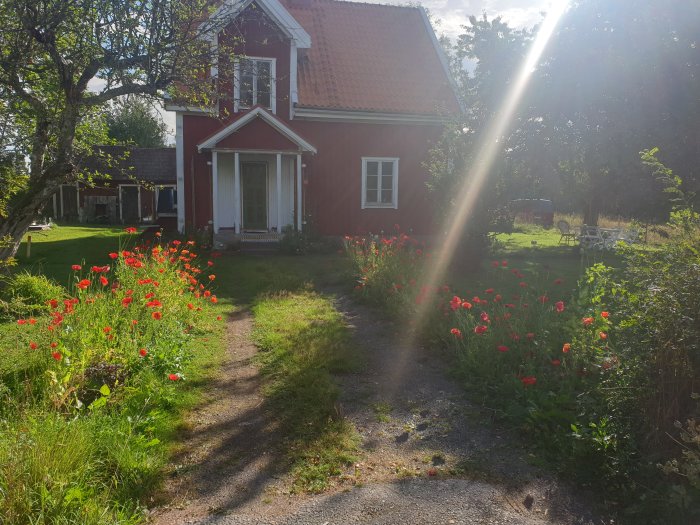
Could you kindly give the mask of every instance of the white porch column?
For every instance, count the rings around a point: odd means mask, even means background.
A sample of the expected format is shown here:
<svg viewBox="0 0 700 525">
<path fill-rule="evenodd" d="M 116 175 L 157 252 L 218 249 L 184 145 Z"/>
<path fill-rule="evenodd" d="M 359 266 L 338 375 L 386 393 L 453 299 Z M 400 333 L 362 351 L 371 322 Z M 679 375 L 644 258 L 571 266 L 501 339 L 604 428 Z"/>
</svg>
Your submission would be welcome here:
<svg viewBox="0 0 700 525">
<path fill-rule="evenodd" d="M 298 231 L 302 231 L 302 157 L 300 153 L 296 157 L 296 172 L 297 176 L 296 180 L 297 186 L 297 203 L 296 201 L 297 229 Z"/>
<path fill-rule="evenodd" d="M 242 220 L 241 205 L 241 187 L 240 164 L 240 154 L 236 151 L 234 154 L 234 203 L 233 203 L 235 227 L 235 233 L 237 234 L 241 233 L 241 224 Z"/>
<path fill-rule="evenodd" d="M 214 150 L 212 153 L 212 214 L 214 234 L 219 232 L 218 205 L 218 153 Z"/>
<path fill-rule="evenodd" d="M 277 153 L 276 158 L 276 195 L 277 217 L 277 232 L 278 234 L 282 232 L 282 216 L 281 212 L 282 196 L 282 155 L 279 153 Z"/>
</svg>

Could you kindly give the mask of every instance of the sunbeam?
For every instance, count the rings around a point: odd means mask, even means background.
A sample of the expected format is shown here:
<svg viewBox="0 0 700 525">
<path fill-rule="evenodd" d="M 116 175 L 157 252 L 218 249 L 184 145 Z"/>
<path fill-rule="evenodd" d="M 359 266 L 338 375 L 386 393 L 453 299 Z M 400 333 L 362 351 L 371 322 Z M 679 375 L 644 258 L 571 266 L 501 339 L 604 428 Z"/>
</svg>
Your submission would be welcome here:
<svg viewBox="0 0 700 525">
<path fill-rule="evenodd" d="M 446 221 L 445 227 L 446 233 L 439 251 L 421 282 L 429 289 L 433 289 L 442 281 L 459 243 L 459 239 L 466 226 L 469 212 L 477 200 L 493 166 L 501 146 L 499 142 L 509 126 L 531 76 L 537 65 L 557 25 L 568 6 L 568 0 L 563 0 L 555 5 L 545 18 L 511 88 L 507 93 L 501 105 L 501 109 L 488 126 L 477 149 L 477 154 L 473 164 L 464 175 L 463 184 L 459 191 L 460 201 Z M 430 301 L 424 301 L 416 307 L 411 323 L 412 330 L 407 331 L 404 347 L 406 351 L 402 355 L 402 362 L 396 364 L 394 371 L 395 382 L 397 386 L 401 380 L 406 363 L 415 357 L 409 350 L 415 343 L 416 331 L 425 319 Z"/>
</svg>

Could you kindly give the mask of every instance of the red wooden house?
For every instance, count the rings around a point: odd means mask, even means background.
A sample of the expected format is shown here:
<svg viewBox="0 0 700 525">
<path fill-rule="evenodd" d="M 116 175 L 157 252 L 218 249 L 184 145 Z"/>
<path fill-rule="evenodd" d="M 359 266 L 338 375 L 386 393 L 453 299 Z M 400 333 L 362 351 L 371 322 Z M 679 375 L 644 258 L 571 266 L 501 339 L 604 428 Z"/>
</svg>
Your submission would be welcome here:
<svg viewBox="0 0 700 525">
<path fill-rule="evenodd" d="M 426 186 L 427 172 L 423 164 L 449 116 L 460 110 L 444 57 L 423 9 L 330 0 L 226 0 L 214 15 L 231 21 L 227 29 L 210 38 L 214 47 L 236 33 L 233 61 L 222 56 L 211 74 L 218 79 L 220 95 L 217 108 L 196 108 L 170 103 L 166 108 L 176 112 L 176 159 L 179 230 L 212 228 L 217 241 L 277 239 L 285 227 L 312 228 L 320 234 L 333 236 L 393 229 L 394 223 L 420 234 L 431 234 L 433 216 Z"/>
</svg>

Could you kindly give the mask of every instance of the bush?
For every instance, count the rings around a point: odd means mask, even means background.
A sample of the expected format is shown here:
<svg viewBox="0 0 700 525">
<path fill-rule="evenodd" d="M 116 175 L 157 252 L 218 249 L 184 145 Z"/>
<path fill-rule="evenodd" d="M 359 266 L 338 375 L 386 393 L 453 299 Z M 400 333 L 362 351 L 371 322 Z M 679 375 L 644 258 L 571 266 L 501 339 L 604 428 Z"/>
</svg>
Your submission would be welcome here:
<svg viewBox="0 0 700 525">
<path fill-rule="evenodd" d="M 23 316 L 35 314 L 42 312 L 48 312 L 49 308 L 48 303 L 51 299 L 62 299 L 66 294 L 66 290 L 52 280 L 43 275 L 34 275 L 25 271 L 5 277 L 0 285 L 0 300 L 3 308 L 0 314 L 7 317 L 14 316 Z"/>
</svg>

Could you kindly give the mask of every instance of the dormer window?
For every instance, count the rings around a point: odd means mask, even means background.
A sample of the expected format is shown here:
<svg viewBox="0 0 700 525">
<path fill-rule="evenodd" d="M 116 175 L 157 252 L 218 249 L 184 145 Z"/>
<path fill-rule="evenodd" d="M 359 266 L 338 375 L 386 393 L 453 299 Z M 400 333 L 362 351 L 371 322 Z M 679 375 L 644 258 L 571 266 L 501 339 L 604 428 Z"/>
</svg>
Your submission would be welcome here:
<svg viewBox="0 0 700 525">
<path fill-rule="evenodd" d="M 259 105 L 276 113 L 276 88 L 275 84 L 276 74 L 276 63 L 275 59 L 247 57 L 236 60 L 235 66 L 234 103 L 236 112 Z"/>
</svg>

